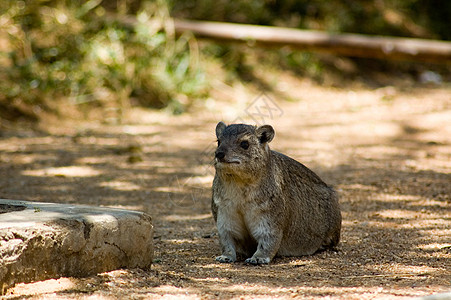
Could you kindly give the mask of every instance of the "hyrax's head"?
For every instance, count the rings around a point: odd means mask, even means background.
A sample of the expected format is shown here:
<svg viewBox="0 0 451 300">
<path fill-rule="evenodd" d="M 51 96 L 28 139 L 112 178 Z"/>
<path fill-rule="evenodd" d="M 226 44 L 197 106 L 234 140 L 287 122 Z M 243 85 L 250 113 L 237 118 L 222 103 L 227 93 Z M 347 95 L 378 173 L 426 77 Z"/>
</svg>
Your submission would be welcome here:
<svg viewBox="0 0 451 300">
<path fill-rule="evenodd" d="M 273 128 L 269 125 L 264 125 L 259 127 L 242 124 L 234 124 L 227 126 L 224 122 L 219 122 L 216 127 L 216 133 L 218 146 L 215 152 L 215 167 L 217 171 L 225 175 L 229 175 L 246 180 L 256 177 L 262 172 L 262 168 L 266 167 L 269 154 L 269 148 L 268 143 L 273 139 L 275 132 Z"/>
</svg>

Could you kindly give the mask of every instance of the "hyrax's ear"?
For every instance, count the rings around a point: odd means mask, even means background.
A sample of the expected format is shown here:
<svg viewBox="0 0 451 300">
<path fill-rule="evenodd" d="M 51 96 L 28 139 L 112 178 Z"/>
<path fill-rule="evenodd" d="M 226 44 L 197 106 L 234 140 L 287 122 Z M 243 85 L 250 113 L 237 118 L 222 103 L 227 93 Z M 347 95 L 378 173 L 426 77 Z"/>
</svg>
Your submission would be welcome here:
<svg viewBox="0 0 451 300">
<path fill-rule="evenodd" d="M 267 143 L 271 142 L 275 135 L 275 132 L 272 126 L 268 125 L 264 125 L 257 128 L 256 131 L 257 136 L 261 144 L 266 143 Z"/>
<path fill-rule="evenodd" d="M 227 126 L 225 123 L 221 121 L 221 122 L 218 123 L 216 127 L 216 137 L 219 138 L 222 133 Z"/>
</svg>

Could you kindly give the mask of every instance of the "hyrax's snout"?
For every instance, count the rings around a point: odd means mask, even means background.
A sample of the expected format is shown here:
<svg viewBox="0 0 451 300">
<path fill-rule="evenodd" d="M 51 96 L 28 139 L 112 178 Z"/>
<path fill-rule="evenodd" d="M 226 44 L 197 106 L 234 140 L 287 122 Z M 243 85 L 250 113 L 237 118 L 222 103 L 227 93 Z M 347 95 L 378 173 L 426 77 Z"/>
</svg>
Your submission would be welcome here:
<svg viewBox="0 0 451 300">
<path fill-rule="evenodd" d="M 219 150 L 219 148 L 215 153 L 215 158 L 216 158 L 221 161 L 222 160 L 224 160 L 225 156 L 225 152 L 223 150 Z"/>
<path fill-rule="evenodd" d="M 239 164 L 240 162 L 239 158 L 234 155 L 233 152 L 224 145 L 220 145 L 215 152 L 215 158 L 218 163 L 230 165 L 228 164 Z"/>
</svg>

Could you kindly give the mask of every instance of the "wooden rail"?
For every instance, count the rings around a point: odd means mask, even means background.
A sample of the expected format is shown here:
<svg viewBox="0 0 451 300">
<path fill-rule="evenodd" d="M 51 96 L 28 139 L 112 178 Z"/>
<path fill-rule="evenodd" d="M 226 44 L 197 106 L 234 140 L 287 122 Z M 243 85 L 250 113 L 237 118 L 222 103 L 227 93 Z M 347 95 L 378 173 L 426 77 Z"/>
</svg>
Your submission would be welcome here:
<svg viewBox="0 0 451 300">
<path fill-rule="evenodd" d="M 402 38 L 382 36 L 371 36 L 359 34 L 334 34 L 318 31 L 294 29 L 268 26 L 248 25 L 229 23 L 197 21 L 174 19 L 175 33 L 180 34 L 189 31 L 199 38 L 206 38 L 220 41 L 237 42 L 266 46 L 277 47 L 287 46 L 299 50 L 325 52 L 345 56 L 400 60 L 406 60 L 447 64 L 451 63 L 451 42 L 446 41 L 430 40 L 411 38 Z"/>
</svg>

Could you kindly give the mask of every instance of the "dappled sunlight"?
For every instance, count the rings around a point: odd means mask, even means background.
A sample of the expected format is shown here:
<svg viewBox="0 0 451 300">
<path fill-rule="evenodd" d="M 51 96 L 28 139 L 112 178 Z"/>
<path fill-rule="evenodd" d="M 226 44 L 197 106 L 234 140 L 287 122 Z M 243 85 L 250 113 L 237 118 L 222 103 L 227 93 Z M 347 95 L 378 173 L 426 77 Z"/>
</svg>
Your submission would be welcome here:
<svg viewBox="0 0 451 300">
<path fill-rule="evenodd" d="M 369 191 L 377 191 L 377 189 L 375 186 L 359 184 L 341 184 L 340 187 L 341 189 L 352 190 Z"/>
<path fill-rule="evenodd" d="M 434 227 L 429 226 L 430 229 L 424 229 L 420 231 L 420 233 L 428 237 L 433 238 L 438 240 L 441 238 L 445 238 L 445 240 L 450 241 L 449 237 L 451 237 L 451 226 L 450 228 L 451 222 L 449 221 L 445 222 L 447 223 L 443 222 L 442 224 L 449 225 L 444 228 L 436 228 L 437 223 L 436 225 L 436 223 L 430 225 L 435 225 Z"/>
<path fill-rule="evenodd" d="M 417 201 L 421 201 L 426 200 L 422 197 L 417 195 L 408 195 L 396 194 L 384 192 L 378 192 L 380 193 L 375 193 L 370 196 L 375 200 L 383 202 L 390 202 L 395 201 L 401 203 L 408 203 Z"/>
<path fill-rule="evenodd" d="M 155 127 L 147 125 L 127 125 L 122 128 L 123 133 L 135 136 L 138 136 L 155 135 L 156 140 L 160 138 L 157 136 L 158 132 L 156 132 Z"/>
<path fill-rule="evenodd" d="M 58 161 L 56 160 L 58 159 L 51 155 L 41 154 L 27 154 L 15 153 L 13 157 L 8 159 L 6 159 L 2 162 L 12 162 L 12 163 L 25 165 L 35 163 L 43 162 L 50 163 Z"/>
<path fill-rule="evenodd" d="M 21 283 L 21 284 L 16 285 L 13 289 L 9 290 L 12 295 L 16 294 L 23 295 L 40 295 L 44 294 L 60 292 L 65 290 L 69 290 L 75 288 L 79 280 L 72 278 L 61 278 L 59 279 L 53 279 L 26 284 Z"/>
<path fill-rule="evenodd" d="M 160 164 L 159 169 L 159 173 L 169 175 L 176 176 L 173 174 L 180 174 L 180 165 L 177 165 L 177 160 L 176 160 L 173 162 L 164 164 L 162 167 Z M 154 164 L 150 164 L 153 166 L 154 166 Z"/>
<path fill-rule="evenodd" d="M 426 213 L 410 211 L 406 210 L 396 209 L 387 209 L 389 210 L 384 210 L 376 212 L 376 215 L 387 219 L 401 219 L 410 220 L 419 219 L 421 218 L 422 220 L 427 219 L 435 219 L 440 218 L 439 214 Z"/>
<path fill-rule="evenodd" d="M 447 243 L 437 243 L 421 244 L 417 246 L 419 249 L 424 250 L 434 251 L 441 250 L 451 249 L 451 241 Z"/>
<path fill-rule="evenodd" d="M 376 139 L 381 139 L 392 138 L 398 136 L 402 132 L 398 125 L 391 122 L 384 123 L 376 120 L 372 121 L 362 122 L 362 120 L 359 120 L 354 123 L 342 124 L 334 126 L 324 126 L 316 128 L 309 129 L 309 135 L 313 138 L 317 136 L 326 136 L 332 134 L 343 138 L 344 135 L 349 136 L 357 136 L 360 138 L 354 141 L 357 143 L 368 143 L 372 142 Z"/>
<path fill-rule="evenodd" d="M 350 299 L 355 299 L 353 298 L 347 298 L 353 296 L 355 294 L 363 293 L 374 296 L 379 295 L 384 295 L 384 288 L 352 287 L 329 287 L 326 281 L 322 287 L 313 287 L 308 284 L 294 287 L 283 287 L 283 278 L 276 288 L 273 285 L 269 293 L 266 289 L 266 285 L 262 284 L 254 284 L 250 283 L 229 285 L 218 288 L 219 291 L 224 292 L 235 293 L 244 295 L 239 299 L 263 299 L 283 297 L 291 297 L 295 298 L 303 295 L 313 297 L 315 296 L 320 297 L 334 298 L 341 299 L 345 298 Z"/>
<path fill-rule="evenodd" d="M 406 161 L 406 166 L 414 169 L 420 171 L 441 171 L 446 172 L 451 169 L 451 154 L 444 153 L 439 150 L 441 152 L 424 152 L 421 157 L 416 160 L 412 160 Z"/>
<path fill-rule="evenodd" d="M 437 217 L 424 216 L 426 217 L 421 217 L 409 220 L 409 223 L 405 224 L 400 224 L 399 228 L 405 228 L 409 229 L 414 228 L 419 230 L 421 229 L 422 231 L 429 228 L 437 228 L 437 230 L 443 231 L 447 232 L 445 228 L 451 226 L 451 218 L 447 218 L 442 216 Z M 437 234 L 437 232 L 434 233 Z"/>
<path fill-rule="evenodd" d="M 83 145 L 92 145 L 97 147 L 106 146 L 115 146 L 119 143 L 117 141 L 118 137 L 116 136 L 105 137 L 101 136 L 93 135 L 89 135 L 91 136 L 83 136 L 77 137 L 75 138 L 77 143 Z"/>
<path fill-rule="evenodd" d="M 183 244 L 195 244 L 196 242 L 194 240 L 190 239 L 166 239 L 165 242 L 167 242 L 180 245 Z"/>
<path fill-rule="evenodd" d="M 210 177 L 196 177 L 180 178 L 176 175 L 172 176 L 174 177 L 168 179 L 167 186 L 162 186 L 154 188 L 155 191 L 169 193 L 184 193 L 182 192 L 196 193 L 196 194 L 205 190 L 205 186 L 206 184 L 210 185 L 211 183 Z"/>
<path fill-rule="evenodd" d="M 166 299 L 199 299 L 200 297 L 193 289 L 187 288 L 182 288 L 174 286 L 168 285 L 164 285 L 156 287 L 153 290 L 154 293 L 160 293 L 165 295 L 157 298 Z"/>
<path fill-rule="evenodd" d="M 147 163 L 149 167 L 155 167 L 163 169 L 165 168 L 169 168 L 170 169 L 166 172 L 174 171 L 174 168 L 168 167 L 169 166 L 168 162 L 159 160 L 149 160 Z"/>
<path fill-rule="evenodd" d="M 75 159 L 75 163 L 79 164 L 92 165 L 96 165 L 109 163 L 111 162 L 111 158 L 110 157 L 100 156 L 93 156 L 91 157 L 82 157 L 76 160 Z"/>
<path fill-rule="evenodd" d="M 160 186 L 162 187 L 158 187 L 154 188 L 154 191 L 166 193 L 170 193 L 177 192 L 179 188 L 178 186 Z"/>
<path fill-rule="evenodd" d="M 124 209 L 128 210 L 139 211 L 143 211 L 143 205 L 109 205 L 106 207 L 111 208 Z"/>
<path fill-rule="evenodd" d="M 384 272 L 387 272 L 395 275 L 399 273 L 401 277 L 403 274 L 416 275 L 430 275 L 433 273 L 446 270 L 445 266 L 441 267 L 443 268 L 424 266 L 426 265 L 420 266 L 408 266 L 404 264 L 394 263 L 390 265 L 383 268 Z"/>
<path fill-rule="evenodd" d="M 102 174 L 102 172 L 91 167 L 87 166 L 68 166 L 66 167 L 52 167 L 43 169 L 33 170 L 26 170 L 21 173 L 26 176 L 50 177 L 48 176 L 55 177 L 53 176 L 59 177 L 57 176 L 66 177 L 93 177 L 98 176 Z"/>
<path fill-rule="evenodd" d="M 186 182 L 188 185 L 197 186 L 206 186 L 210 187 L 213 181 L 214 177 L 214 170 L 213 168 L 211 169 L 212 170 L 203 168 L 202 170 L 209 171 L 210 171 L 209 174 L 208 174 L 201 176 L 193 176 L 189 178 Z"/>
<path fill-rule="evenodd" d="M 192 215 L 171 215 L 163 217 L 163 220 L 174 222 L 180 221 L 180 222 L 184 221 L 195 220 L 202 220 L 209 219 L 213 216 L 209 213 L 208 214 Z"/>
<path fill-rule="evenodd" d="M 103 187 L 114 189 L 120 191 L 131 191 L 138 190 L 142 187 L 138 185 L 131 182 L 119 181 L 109 181 L 107 182 L 102 182 L 99 184 L 102 188 Z"/>
<path fill-rule="evenodd" d="M 219 283 L 227 283 L 230 281 L 226 278 L 214 277 L 208 277 L 206 278 L 192 278 L 193 281 L 201 283 L 210 283 L 214 282 Z M 203 267 L 202 265 L 201 267 Z"/>
<path fill-rule="evenodd" d="M 364 159 L 381 159 L 388 156 L 399 157 L 405 156 L 406 154 L 405 150 L 395 146 L 396 145 L 376 145 L 378 144 L 360 148 L 355 150 L 355 154 Z"/>
</svg>

